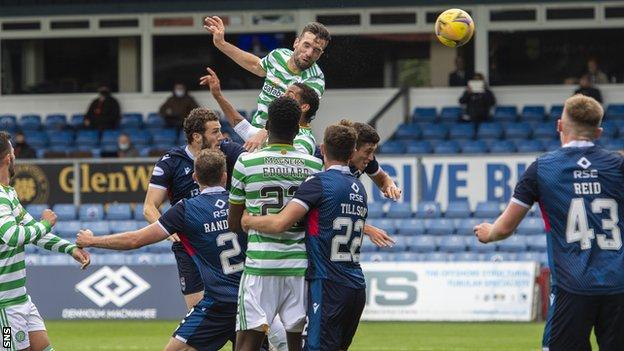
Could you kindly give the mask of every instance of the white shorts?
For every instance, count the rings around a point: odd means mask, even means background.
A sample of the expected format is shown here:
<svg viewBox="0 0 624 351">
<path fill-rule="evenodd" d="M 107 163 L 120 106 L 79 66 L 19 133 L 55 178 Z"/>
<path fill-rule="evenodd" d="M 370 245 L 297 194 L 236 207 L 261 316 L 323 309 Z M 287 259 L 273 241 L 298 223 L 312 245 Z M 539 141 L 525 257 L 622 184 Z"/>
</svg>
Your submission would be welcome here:
<svg viewBox="0 0 624 351">
<path fill-rule="evenodd" d="M 27 302 L 19 305 L 10 306 L 0 310 L 0 323 L 2 327 L 11 327 L 12 345 L 18 350 L 25 349 L 30 346 L 29 336 L 29 332 L 46 330 L 44 322 L 37 309 L 29 297 Z"/>
<path fill-rule="evenodd" d="M 243 273 L 239 289 L 236 330 L 261 330 L 267 332 L 276 315 L 280 315 L 285 331 L 290 332 L 301 332 L 305 323 L 307 300 L 307 283 L 304 276 L 260 276 Z"/>
</svg>

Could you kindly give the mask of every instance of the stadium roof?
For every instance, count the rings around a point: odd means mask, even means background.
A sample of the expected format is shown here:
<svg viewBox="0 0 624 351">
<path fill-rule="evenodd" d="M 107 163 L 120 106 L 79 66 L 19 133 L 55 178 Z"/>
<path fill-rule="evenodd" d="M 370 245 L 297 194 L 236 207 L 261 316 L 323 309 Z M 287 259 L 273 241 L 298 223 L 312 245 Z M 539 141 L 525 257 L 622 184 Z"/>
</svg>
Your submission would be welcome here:
<svg viewBox="0 0 624 351">
<path fill-rule="evenodd" d="M 381 3 L 377 0 L 272 0 L 268 1 L 246 0 L 132 0 L 127 1 L 119 0 L 0 0 L 0 17 L 13 16 L 91 14 L 146 13 L 169 12 L 228 11 L 321 8 L 328 8 L 379 7 Z M 569 2 L 581 2 L 582 0 L 559 0 L 552 1 L 522 0 L 385 0 L 382 7 L 395 6 L 435 6 L 446 7 L 454 5 L 461 5 L 515 3 L 525 4 L 530 3 Z"/>
</svg>

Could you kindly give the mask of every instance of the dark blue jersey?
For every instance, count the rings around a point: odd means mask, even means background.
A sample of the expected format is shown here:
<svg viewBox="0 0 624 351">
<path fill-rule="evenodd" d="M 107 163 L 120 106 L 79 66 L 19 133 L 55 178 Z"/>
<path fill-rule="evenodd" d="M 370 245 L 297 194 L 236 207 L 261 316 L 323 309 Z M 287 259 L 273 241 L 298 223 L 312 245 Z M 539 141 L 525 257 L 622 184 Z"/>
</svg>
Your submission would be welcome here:
<svg viewBox="0 0 624 351">
<path fill-rule="evenodd" d="M 158 222 L 168 234 L 178 233 L 183 245 L 195 263 L 201 275 L 205 290 L 204 297 L 215 301 L 236 303 L 239 284 L 244 265 L 247 242 L 246 236 L 241 236 L 229 231 L 227 219 L 229 207 L 228 202 L 229 193 L 222 187 L 206 188 L 200 195 L 190 199 L 185 199 L 177 203 L 161 216 Z"/>
<path fill-rule="evenodd" d="M 302 183 L 292 200 L 309 209 L 306 224 L 306 247 L 309 262 L 306 277 L 310 279 L 327 279 L 351 288 L 365 288 L 364 276 L 359 263 L 360 249 L 363 231 L 367 214 L 367 196 L 363 185 L 350 171 L 349 167 L 332 166 L 327 171 L 318 173 Z"/>
<path fill-rule="evenodd" d="M 155 165 L 150 181 L 150 186 L 160 188 L 168 191 L 171 206 L 181 200 L 196 196 L 199 192 L 199 185 L 191 178 L 194 171 L 194 157 L 187 146 L 182 147 L 175 147 L 168 151 Z M 226 155 L 226 166 L 228 174 L 227 184 L 226 188 L 229 189 L 231 176 L 234 165 L 239 155 L 246 151 L 243 147 L 236 143 L 228 141 L 222 141 L 220 144 L 220 150 Z"/>
<path fill-rule="evenodd" d="M 576 141 L 564 147 L 539 157 L 524 173 L 516 187 L 512 201 L 529 208 L 535 201 L 539 202 L 544 219 L 548 245 L 549 263 L 551 270 L 552 284 L 572 293 L 590 295 L 624 293 L 624 252 L 621 235 L 624 225 L 619 219 L 624 217 L 624 159 L 621 155 L 605 150 L 590 143 Z"/>
</svg>

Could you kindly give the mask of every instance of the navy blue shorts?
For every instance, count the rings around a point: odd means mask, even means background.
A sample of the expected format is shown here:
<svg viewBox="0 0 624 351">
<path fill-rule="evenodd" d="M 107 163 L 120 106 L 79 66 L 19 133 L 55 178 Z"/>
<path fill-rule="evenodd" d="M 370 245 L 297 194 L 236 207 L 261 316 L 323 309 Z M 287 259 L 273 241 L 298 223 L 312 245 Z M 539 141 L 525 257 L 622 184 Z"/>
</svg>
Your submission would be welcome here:
<svg viewBox="0 0 624 351">
<path fill-rule="evenodd" d="M 187 295 L 203 291 L 204 287 L 201 277 L 196 265 L 191 257 L 180 242 L 174 242 L 172 246 L 172 250 L 175 256 L 179 275 L 181 290 L 184 295 Z"/>
<path fill-rule="evenodd" d="M 335 282 L 323 279 L 309 280 L 309 288 L 307 322 L 303 335 L 304 349 L 310 351 L 347 350 L 351 343 L 357 329 L 361 315 L 365 305 L 366 297 L 365 288 L 357 289 L 344 286 Z"/>
<path fill-rule="evenodd" d="M 554 287 L 551 293 L 551 302 L 545 327 L 543 341 L 544 350 L 555 351 L 582 351 L 591 351 L 590 334 L 593 327 L 601 351 L 615 351 L 624 350 L 624 294 L 606 295 L 579 295 L 567 292 L 559 288 Z"/>
<path fill-rule="evenodd" d="M 197 305 L 193 307 L 174 332 L 173 337 L 198 350 L 220 350 L 229 340 L 234 344 L 236 333 L 235 327 L 236 323 L 237 304 L 209 301 L 202 299 Z"/>
</svg>

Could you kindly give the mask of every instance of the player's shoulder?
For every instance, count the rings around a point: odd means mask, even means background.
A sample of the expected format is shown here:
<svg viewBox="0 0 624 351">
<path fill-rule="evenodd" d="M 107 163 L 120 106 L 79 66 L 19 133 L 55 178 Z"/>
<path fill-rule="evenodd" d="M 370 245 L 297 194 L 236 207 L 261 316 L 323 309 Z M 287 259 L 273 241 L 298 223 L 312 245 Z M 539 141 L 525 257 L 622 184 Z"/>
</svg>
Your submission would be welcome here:
<svg viewBox="0 0 624 351">
<path fill-rule="evenodd" d="M 219 145 L 220 150 L 227 156 L 232 155 L 232 154 L 239 155 L 246 151 L 245 150 L 243 146 L 233 141 L 227 140 L 223 140 Z"/>
<path fill-rule="evenodd" d="M 192 160 L 188 154 L 185 147 L 181 146 L 175 146 L 170 149 L 160 158 L 158 162 L 172 163 L 184 159 Z"/>
<path fill-rule="evenodd" d="M 307 167 L 312 168 L 321 171 L 323 166 L 323 161 L 315 156 L 305 153 L 296 152 L 288 153 L 294 157 L 302 159 Z"/>
<path fill-rule="evenodd" d="M 272 60 L 274 64 L 276 64 L 284 66 L 288 60 L 293 54 L 293 51 L 289 49 L 285 48 L 278 48 L 273 50 L 266 56 L 271 60 Z"/>
</svg>

